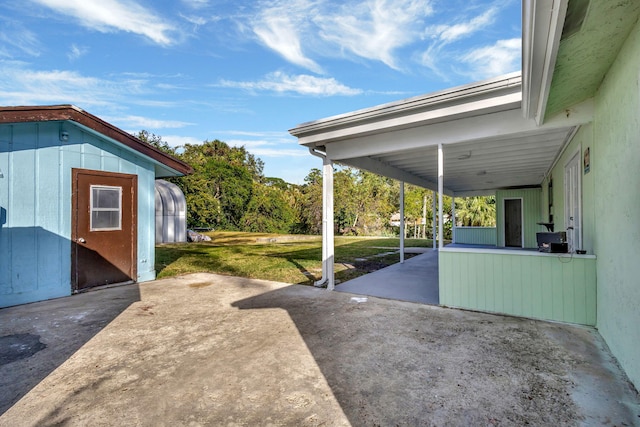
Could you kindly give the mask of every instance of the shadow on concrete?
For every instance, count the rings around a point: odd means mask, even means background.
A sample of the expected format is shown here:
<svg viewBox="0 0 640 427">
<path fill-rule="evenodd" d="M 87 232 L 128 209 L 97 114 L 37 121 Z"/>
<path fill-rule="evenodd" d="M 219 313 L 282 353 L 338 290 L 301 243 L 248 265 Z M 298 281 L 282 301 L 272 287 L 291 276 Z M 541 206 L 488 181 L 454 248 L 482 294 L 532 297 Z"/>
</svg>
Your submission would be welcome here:
<svg viewBox="0 0 640 427">
<path fill-rule="evenodd" d="M 0 416 L 4 413 L 34 387 L 61 365 L 72 355 L 133 303 L 140 300 L 139 285 L 134 284 L 88 292 L 68 297 L 0 309 L 0 391 Z"/>
<path fill-rule="evenodd" d="M 231 306 L 244 310 L 279 308 L 285 310 L 293 321 L 351 425 L 574 425 L 581 421 L 586 425 L 606 424 L 633 425 L 636 415 L 633 404 L 638 398 L 629 389 L 617 367 L 602 361 L 608 357 L 606 351 L 596 349 L 600 338 L 594 329 L 511 317 L 461 311 L 404 302 L 375 299 L 362 303 L 346 294 L 299 286 L 275 290 L 235 302 Z M 594 401 L 607 401 L 594 411 Z"/>
</svg>

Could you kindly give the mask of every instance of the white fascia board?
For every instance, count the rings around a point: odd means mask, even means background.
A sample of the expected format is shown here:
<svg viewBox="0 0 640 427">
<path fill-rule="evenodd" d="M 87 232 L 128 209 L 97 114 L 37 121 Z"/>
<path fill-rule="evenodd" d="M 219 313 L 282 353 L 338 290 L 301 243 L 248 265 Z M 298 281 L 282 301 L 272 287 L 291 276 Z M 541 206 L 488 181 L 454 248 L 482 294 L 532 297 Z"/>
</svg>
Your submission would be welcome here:
<svg viewBox="0 0 640 427">
<path fill-rule="evenodd" d="M 548 98 L 567 9 L 568 0 L 523 0 L 523 8 L 522 86 L 523 94 L 522 109 L 525 118 L 535 119 L 538 124 L 543 123 Z"/>
<path fill-rule="evenodd" d="M 361 158 L 356 158 L 341 160 L 340 163 L 369 171 L 379 175 L 384 176 L 403 182 L 409 183 L 424 188 L 435 191 L 438 190 L 438 183 L 417 176 L 395 167 L 386 164 L 378 160 L 367 157 L 359 157 Z M 445 187 L 443 192 L 448 195 L 453 195 L 453 191 Z M 446 171 L 445 173 L 445 180 L 446 178 Z"/>
<path fill-rule="evenodd" d="M 451 144 L 509 137 L 522 137 L 533 133 L 569 127 L 585 123 L 588 118 L 588 114 L 572 114 L 557 117 L 542 126 L 538 126 L 534 120 L 523 118 L 520 108 L 472 117 L 388 132 L 383 132 L 365 136 L 360 136 L 337 142 L 326 143 L 325 147 L 327 155 L 333 160 L 339 161 L 345 159 L 381 155 L 433 146 Z"/>
<path fill-rule="evenodd" d="M 408 126 L 419 124 L 425 120 L 451 120 L 448 116 L 451 107 L 460 114 L 464 111 L 469 111 L 473 114 L 477 106 L 492 107 L 512 108 L 502 104 L 518 102 L 518 106 L 521 99 L 521 82 L 520 73 L 516 72 L 496 78 L 403 100 L 377 106 L 340 115 L 301 124 L 289 131 L 291 135 L 298 137 L 301 144 L 311 146 L 313 142 L 323 138 L 309 138 L 313 135 L 325 135 L 335 133 L 336 137 L 351 135 L 363 129 L 367 130 L 366 124 L 373 124 L 373 129 L 377 128 L 376 124 L 399 126 Z"/>
<path fill-rule="evenodd" d="M 443 108 L 406 115 L 373 122 L 368 122 L 346 128 L 332 129 L 299 137 L 299 144 L 307 146 L 321 146 L 331 142 L 366 136 L 439 123 L 447 124 L 468 117 L 482 116 L 499 111 L 519 109 L 521 104 L 521 91 L 514 93 L 462 104 L 449 106 Z"/>
</svg>

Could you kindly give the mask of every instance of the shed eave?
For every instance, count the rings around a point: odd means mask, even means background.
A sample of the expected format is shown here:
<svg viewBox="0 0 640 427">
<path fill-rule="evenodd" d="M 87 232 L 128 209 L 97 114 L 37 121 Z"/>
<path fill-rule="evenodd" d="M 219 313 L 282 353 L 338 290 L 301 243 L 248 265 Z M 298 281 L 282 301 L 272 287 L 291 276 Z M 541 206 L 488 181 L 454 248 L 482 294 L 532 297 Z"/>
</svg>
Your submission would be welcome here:
<svg viewBox="0 0 640 427">
<path fill-rule="evenodd" d="M 130 134 L 95 116 L 73 105 L 65 104 L 61 105 L 41 106 L 20 106 L 0 107 L 0 123 L 16 123 L 58 121 L 69 121 L 129 149 L 150 159 L 163 170 L 175 172 L 164 176 L 174 176 L 185 175 L 193 173 L 193 169 L 187 164 L 142 141 Z"/>
</svg>

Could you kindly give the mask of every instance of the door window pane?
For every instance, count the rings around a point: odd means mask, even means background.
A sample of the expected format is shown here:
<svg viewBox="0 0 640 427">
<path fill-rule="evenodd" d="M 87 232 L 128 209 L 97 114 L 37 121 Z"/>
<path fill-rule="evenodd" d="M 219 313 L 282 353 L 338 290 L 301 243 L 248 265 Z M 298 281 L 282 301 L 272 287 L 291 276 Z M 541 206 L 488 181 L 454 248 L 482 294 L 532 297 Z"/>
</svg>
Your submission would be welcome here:
<svg viewBox="0 0 640 427">
<path fill-rule="evenodd" d="M 121 211 L 122 187 L 100 186 L 91 186 L 91 218 L 90 231 L 98 231 L 121 230 Z"/>
</svg>

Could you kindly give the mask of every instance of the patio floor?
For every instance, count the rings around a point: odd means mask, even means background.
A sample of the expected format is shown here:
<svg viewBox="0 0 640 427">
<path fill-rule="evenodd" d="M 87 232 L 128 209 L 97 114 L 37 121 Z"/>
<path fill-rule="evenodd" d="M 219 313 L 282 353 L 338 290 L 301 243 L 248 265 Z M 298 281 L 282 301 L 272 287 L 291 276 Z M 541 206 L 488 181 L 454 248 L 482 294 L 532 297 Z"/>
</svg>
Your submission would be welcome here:
<svg viewBox="0 0 640 427">
<path fill-rule="evenodd" d="M 423 253 L 406 260 L 403 264 L 397 263 L 390 266 L 339 284 L 335 286 L 336 291 L 384 298 L 405 301 L 436 305 L 439 303 L 438 272 L 438 252 L 430 249 Z"/>
<path fill-rule="evenodd" d="M 396 425 L 637 425 L 640 418 L 640 400 L 595 329 L 569 325 L 463 311 L 373 297 L 359 304 L 352 294 L 302 286 L 210 274 L 192 275 L 90 292 L 70 297 L 0 310 L 0 426 L 106 426 L 293 425 L 297 426 Z"/>
</svg>

